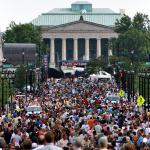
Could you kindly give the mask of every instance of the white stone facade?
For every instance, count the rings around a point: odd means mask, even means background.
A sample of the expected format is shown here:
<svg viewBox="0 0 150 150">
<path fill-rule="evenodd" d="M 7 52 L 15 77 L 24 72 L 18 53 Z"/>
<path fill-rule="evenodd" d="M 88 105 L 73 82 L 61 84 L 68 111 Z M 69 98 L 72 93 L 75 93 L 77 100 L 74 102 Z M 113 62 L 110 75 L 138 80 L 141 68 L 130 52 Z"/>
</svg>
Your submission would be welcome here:
<svg viewBox="0 0 150 150">
<path fill-rule="evenodd" d="M 43 27 L 42 30 L 42 37 L 45 38 L 49 39 L 51 40 L 50 52 L 50 62 L 49 66 L 54 68 L 55 66 L 55 46 L 54 39 L 59 38 L 63 39 L 62 40 L 62 60 L 66 60 L 66 39 L 72 38 L 73 40 L 74 45 L 73 52 L 73 60 L 78 60 L 78 39 L 81 38 L 85 39 L 85 60 L 89 60 L 90 56 L 89 47 L 89 39 L 93 38 L 96 39 L 97 39 L 97 43 L 96 47 L 97 47 L 96 53 L 96 57 L 100 57 L 101 55 L 101 39 L 104 38 L 110 39 L 114 37 L 118 37 L 118 34 L 114 32 L 113 28 L 102 25 L 97 24 L 90 22 L 88 22 L 83 20 L 79 20 L 79 21 L 69 23 L 53 27 Z M 109 54 L 110 56 L 110 51 Z"/>
</svg>

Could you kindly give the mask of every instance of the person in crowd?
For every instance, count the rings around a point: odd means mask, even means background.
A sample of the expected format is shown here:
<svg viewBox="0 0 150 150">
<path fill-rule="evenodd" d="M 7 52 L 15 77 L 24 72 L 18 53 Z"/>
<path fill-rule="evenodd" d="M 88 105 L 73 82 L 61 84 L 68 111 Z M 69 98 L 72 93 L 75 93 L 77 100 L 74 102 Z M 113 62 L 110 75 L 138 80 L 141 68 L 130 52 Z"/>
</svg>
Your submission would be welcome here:
<svg viewBox="0 0 150 150">
<path fill-rule="evenodd" d="M 25 142 L 22 143 L 22 149 L 25 150 L 32 150 L 32 144 L 31 140 L 27 139 L 23 141 Z"/>
<path fill-rule="evenodd" d="M 108 142 L 107 137 L 104 136 L 100 138 L 99 141 L 99 145 L 100 149 L 98 150 L 109 150 L 107 149 L 108 145 Z"/>
<path fill-rule="evenodd" d="M 44 147 L 45 143 L 45 136 L 43 135 L 39 135 L 38 138 L 38 144 L 36 148 L 33 150 L 38 150 Z"/>
<path fill-rule="evenodd" d="M 50 150 L 48 149 L 53 150 L 61 150 L 63 149 L 59 147 L 54 144 L 54 136 L 53 132 L 50 131 L 46 133 L 45 136 L 45 140 L 46 144 L 41 148 L 38 149 L 41 150 Z"/>
<path fill-rule="evenodd" d="M 119 87 L 114 80 L 109 81 L 99 80 L 91 80 L 87 78 L 64 78 L 62 79 L 50 79 L 40 85 L 40 89 L 35 92 L 31 92 L 27 93 L 27 100 L 22 97 L 18 99 L 16 95 L 20 94 L 20 91 L 16 91 L 14 95 L 15 99 L 15 105 L 12 111 L 0 111 L 0 148 L 21 150 L 25 149 L 44 150 L 84 150 L 99 150 L 112 149 L 116 150 L 127 149 L 138 149 L 142 150 L 150 147 L 149 119 L 146 113 L 142 110 L 139 111 L 136 101 L 125 98 L 120 98 L 118 103 L 112 103 L 108 96 L 112 95 L 117 97 Z M 36 108 L 29 113 L 27 113 L 27 108 L 32 105 L 35 106 L 41 106 L 41 111 Z"/>
</svg>

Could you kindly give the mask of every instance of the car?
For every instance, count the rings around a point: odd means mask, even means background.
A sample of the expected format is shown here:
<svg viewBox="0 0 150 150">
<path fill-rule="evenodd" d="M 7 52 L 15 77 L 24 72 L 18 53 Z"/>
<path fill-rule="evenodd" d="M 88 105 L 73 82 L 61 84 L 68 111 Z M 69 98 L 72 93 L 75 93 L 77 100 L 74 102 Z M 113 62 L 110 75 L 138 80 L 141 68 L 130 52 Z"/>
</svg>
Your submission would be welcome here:
<svg viewBox="0 0 150 150">
<path fill-rule="evenodd" d="M 34 114 L 32 113 L 36 114 L 40 114 L 42 111 L 42 107 L 38 105 L 30 105 L 32 106 L 28 106 L 26 109 L 27 113 L 27 115 Z"/>
<path fill-rule="evenodd" d="M 116 95 L 110 95 L 106 97 L 105 100 L 108 100 L 112 103 L 119 103 L 120 101 L 120 97 Z"/>
<path fill-rule="evenodd" d="M 96 79 L 101 80 L 99 79 L 111 80 L 112 78 L 110 74 L 104 71 L 99 71 L 99 72 L 95 74 L 91 74 L 89 77 L 89 79 L 93 80 Z"/>
</svg>

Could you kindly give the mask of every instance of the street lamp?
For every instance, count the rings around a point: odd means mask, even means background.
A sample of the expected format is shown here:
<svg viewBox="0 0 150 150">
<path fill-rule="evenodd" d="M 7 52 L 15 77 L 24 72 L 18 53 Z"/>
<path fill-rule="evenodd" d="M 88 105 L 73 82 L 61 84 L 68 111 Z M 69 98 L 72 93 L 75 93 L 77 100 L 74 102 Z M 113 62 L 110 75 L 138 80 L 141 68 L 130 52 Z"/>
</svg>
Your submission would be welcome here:
<svg viewBox="0 0 150 150">
<path fill-rule="evenodd" d="M 40 68 L 36 68 L 36 78 L 37 88 L 38 92 L 40 88 L 39 82 L 40 76 Z"/>
<path fill-rule="evenodd" d="M 12 103 L 13 105 L 12 100 L 12 95 L 13 89 L 12 91 L 14 84 L 13 86 L 15 76 L 15 72 L 13 71 L 9 71 L 6 76 L 8 78 L 9 82 L 9 91 L 11 99 L 11 104 L 10 109 L 11 107 L 11 113 L 13 110 Z"/>
<path fill-rule="evenodd" d="M 27 92 L 28 88 L 27 90 L 28 78 L 28 70 L 26 69 L 25 71 L 26 75 L 25 73 L 26 77 L 25 75 L 26 88 L 25 92 L 26 98 L 26 103 L 27 101 Z"/>
<path fill-rule="evenodd" d="M 4 74 L 2 72 L 1 76 L 1 80 L 2 84 L 1 83 L 2 87 L 2 111 L 4 111 Z"/>
<path fill-rule="evenodd" d="M 37 61 L 38 53 L 35 53 L 35 69 L 37 66 Z"/>
<path fill-rule="evenodd" d="M 134 61 L 133 58 L 134 60 L 133 54 L 134 56 L 134 50 L 132 50 L 131 53 L 131 64 L 132 66 Z"/>
<path fill-rule="evenodd" d="M 128 96 L 128 100 L 129 102 L 132 98 L 132 101 L 134 101 L 135 92 L 134 85 L 134 70 L 131 70 L 127 72 L 127 88 Z"/>
<path fill-rule="evenodd" d="M 24 66 L 24 57 L 25 53 L 23 49 L 22 54 L 22 63 Z"/>
</svg>

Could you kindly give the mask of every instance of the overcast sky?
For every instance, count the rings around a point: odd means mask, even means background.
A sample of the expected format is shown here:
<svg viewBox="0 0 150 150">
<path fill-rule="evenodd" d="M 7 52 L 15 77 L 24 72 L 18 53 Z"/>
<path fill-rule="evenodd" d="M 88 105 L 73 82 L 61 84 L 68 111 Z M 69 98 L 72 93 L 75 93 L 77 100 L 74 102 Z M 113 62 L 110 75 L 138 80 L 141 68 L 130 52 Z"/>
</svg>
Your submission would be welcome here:
<svg viewBox="0 0 150 150">
<path fill-rule="evenodd" d="M 1 31 L 4 31 L 11 21 L 15 21 L 17 23 L 28 23 L 42 13 L 45 13 L 49 11 L 54 8 L 69 8 L 71 5 L 71 3 L 77 1 L 75 0 L 0 0 L 0 27 Z M 132 17 L 133 17 L 136 12 L 141 12 L 149 15 L 150 17 L 150 0 L 87 0 L 93 4 L 93 7 L 98 8 L 110 8 L 115 11 L 119 13 L 119 9 L 125 9 L 126 14 Z"/>
</svg>

